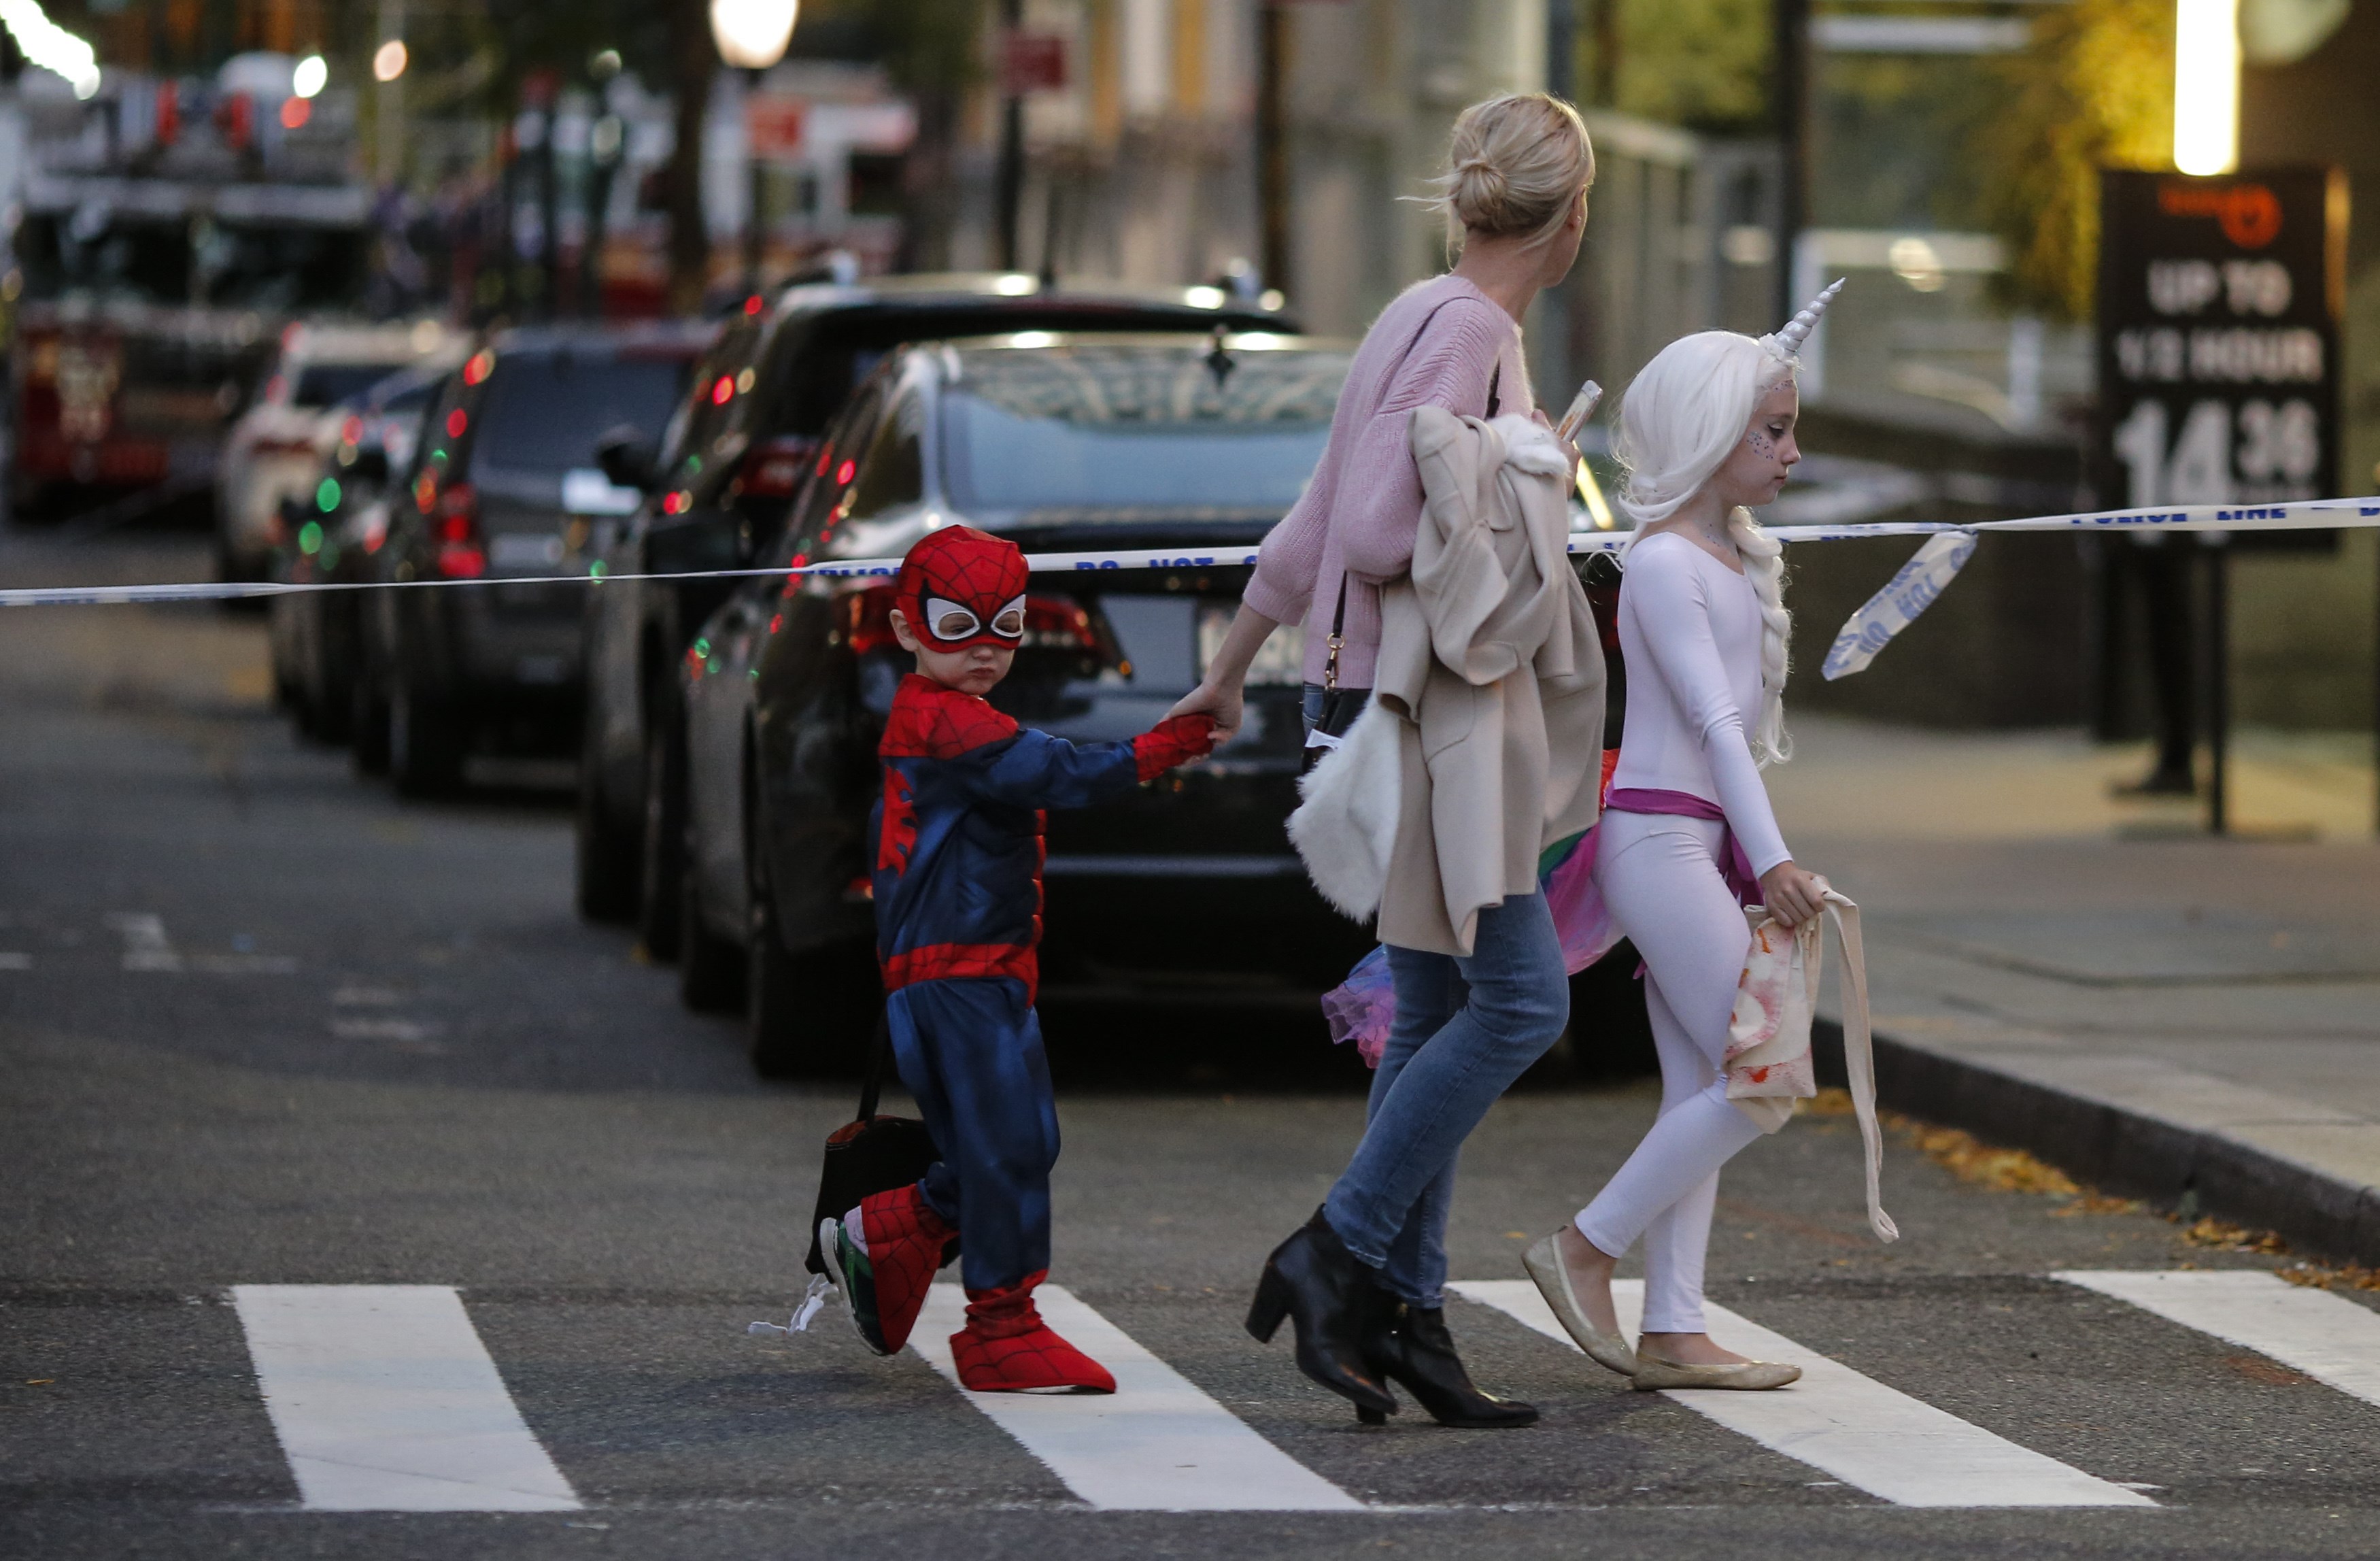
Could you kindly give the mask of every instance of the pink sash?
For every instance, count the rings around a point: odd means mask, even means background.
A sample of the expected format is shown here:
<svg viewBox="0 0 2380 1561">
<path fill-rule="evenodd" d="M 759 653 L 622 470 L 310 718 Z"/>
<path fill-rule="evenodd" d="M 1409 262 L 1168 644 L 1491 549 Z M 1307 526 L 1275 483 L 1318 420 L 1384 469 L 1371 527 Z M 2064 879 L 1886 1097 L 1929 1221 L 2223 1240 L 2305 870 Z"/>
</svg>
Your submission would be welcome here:
<svg viewBox="0 0 2380 1561">
<path fill-rule="evenodd" d="M 1694 795 L 1672 790 L 1650 788 L 1621 788 L 1609 791 L 1605 805 L 1608 810 L 1635 813 L 1683 816 L 1725 823 L 1725 813 L 1718 804 Z M 1744 849 L 1730 829 L 1723 828 L 1721 874 L 1741 905 L 1750 906 L 1763 904 L 1763 896 Z"/>
</svg>

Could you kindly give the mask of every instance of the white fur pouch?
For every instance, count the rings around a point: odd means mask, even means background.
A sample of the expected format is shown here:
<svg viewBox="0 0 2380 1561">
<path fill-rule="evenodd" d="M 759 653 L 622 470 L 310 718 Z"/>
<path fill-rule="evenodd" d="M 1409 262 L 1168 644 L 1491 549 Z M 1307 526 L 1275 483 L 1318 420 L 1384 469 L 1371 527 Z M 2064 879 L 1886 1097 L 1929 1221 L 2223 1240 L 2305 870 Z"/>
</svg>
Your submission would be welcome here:
<svg viewBox="0 0 2380 1561">
<path fill-rule="evenodd" d="M 1342 913 L 1362 921 L 1378 911 L 1385 888 L 1399 824 L 1401 803 L 1400 717 L 1378 699 L 1368 701 L 1350 730 L 1298 783 L 1302 802 L 1287 820 L 1288 834 L 1318 892 Z"/>
</svg>

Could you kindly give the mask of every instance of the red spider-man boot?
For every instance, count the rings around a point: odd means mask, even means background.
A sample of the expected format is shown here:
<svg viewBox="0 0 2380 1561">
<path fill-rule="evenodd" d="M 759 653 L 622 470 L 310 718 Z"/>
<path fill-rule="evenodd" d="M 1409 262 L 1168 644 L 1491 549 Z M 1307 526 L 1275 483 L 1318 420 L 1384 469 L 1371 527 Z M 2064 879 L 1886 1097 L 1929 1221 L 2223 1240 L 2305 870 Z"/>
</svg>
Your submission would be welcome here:
<svg viewBox="0 0 2380 1561">
<path fill-rule="evenodd" d="M 927 1202 L 915 1183 L 868 1196 L 856 1210 L 864 1244 L 851 1241 L 846 1223 L 827 1221 L 820 1234 L 833 1280 L 844 1291 L 856 1327 L 872 1352 L 889 1357 L 905 1346 L 937 1269 L 944 1262 L 953 1229 Z"/>
<path fill-rule="evenodd" d="M 1111 1373 L 1048 1327 L 1039 1315 L 1031 1293 L 1046 1277 L 1046 1272 L 1036 1272 L 1015 1286 L 983 1291 L 968 1290 L 967 1326 L 950 1339 L 961 1385 L 974 1392 L 1065 1391 L 1112 1394 L 1116 1385 Z"/>
</svg>

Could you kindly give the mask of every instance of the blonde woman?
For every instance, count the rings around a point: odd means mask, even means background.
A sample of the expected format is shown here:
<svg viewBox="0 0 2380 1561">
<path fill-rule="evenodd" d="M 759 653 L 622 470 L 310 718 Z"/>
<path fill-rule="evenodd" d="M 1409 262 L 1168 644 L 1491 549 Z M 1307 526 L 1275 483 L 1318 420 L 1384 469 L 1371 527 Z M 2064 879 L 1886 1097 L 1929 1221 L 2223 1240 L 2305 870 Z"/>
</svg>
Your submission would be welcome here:
<svg viewBox="0 0 2380 1561">
<path fill-rule="evenodd" d="M 1380 635 L 1379 589 L 1411 569 L 1424 498 L 1407 433 L 1413 411 L 1426 406 L 1478 418 L 1533 409 L 1519 323 L 1536 295 L 1568 274 L 1582 240 L 1595 159 L 1583 122 L 1568 104 L 1546 94 L 1512 94 L 1474 104 L 1458 118 L 1436 201 L 1462 254 L 1451 272 L 1410 287 L 1378 316 L 1354 359 L 1325 452 L 1300 502 L 1269 535 L 1232 629 L 1202 684 L 1174 712 L 1211 713 L 1223 736 L 1241 724 L 1243 678 L 1257 648 L 1281 622 L 1305 625 L 1307 723 L 1333 737 L 1347 730 L 1370 691 Z M 1442 1424 L 1475 1427 L 1527 1426 L 1536 1411 L 1476 1390 L 1456 1355 L 1442 1315 L 1443 1233 L 1460 1146 L 1499 1095 L 1557 1040 L 1568 1020 L 1562 955 L 1542 894 L 1528 894 L 1482 911 L 1467 957 L 1390 946 L 1397 1018 L 1373 1082 L 1366 1135 L 1321 1210 L 1271 1254 L 1248 1323 L 1266 1341 L 1285 1315 L 1295 1322 L 1298 1367 L 1376 1421 L 1397 1408 L 1387 1384 L 1400 1383 Z"/>
<path fill-rule="evenodd" d="M 1647 1004 L 1664 1090 L 1658 1120 L 1618 1173 L 1572 1223 L 1532 1247 L 1524 1262 L 1582 1349 L 1639 1387 L 1775 1388 L 1799 1378 L 1798 1367 L 1751 1360 L 1712 1341 L 1704 1325 L 1701 1283 L 1720 1167 L 1762 1132 L 1726 1095 L 1724 1055 L 1750 935 L 1743 907 L 1759 903 L 1788 927 L 1819 914 L 1823 884 L 1792 859 L 1775 821 L 1759 771 L 1790 754 L 1782 708 L 1791 621 L 1782 601 L 1782 548 L 1755 524 L 1750 509 L 1774 500 L 1797 461 L 1795 350 L 1834 293 L 1832 287 L 1781 332 L 1763 339 L 1708 332 L 1670 344 L 1627 390 L 1617 448 L 1627 475 L 1621 502 L 1633 521 L 1620 602 L 1620 635 L 1628 671 L 1625 738 L 1600 826 L 1593 880 L 1614 923 L 1645 959 Z M 1609 1288 L 1615 1263 L 1641 1238 L 1645 1244 L 1645 1299 L 1641 1340 L 1633 1351 L 1620 1332 Z"/>
</svg>

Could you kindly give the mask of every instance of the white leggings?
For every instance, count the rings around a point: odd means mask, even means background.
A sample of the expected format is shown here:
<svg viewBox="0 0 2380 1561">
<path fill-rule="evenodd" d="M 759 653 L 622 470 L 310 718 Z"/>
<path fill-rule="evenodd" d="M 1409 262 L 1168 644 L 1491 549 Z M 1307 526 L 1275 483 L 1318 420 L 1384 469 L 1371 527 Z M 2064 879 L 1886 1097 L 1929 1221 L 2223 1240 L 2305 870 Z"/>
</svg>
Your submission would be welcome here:
<svg viewBox="0 0 2380 1561">
<path fill-rule="evenodd" d="M 1628 1160 L 1574 1221 L 1582 1237 L 1616 1258 L 1645 1238 L 1645 1301 L 1642 1326 L 1645 1332 L 1706 1332 L 1702 1305 L 1704 1267 L 1721 1166 L 1761 1134 L 1747 1116 L 1726 1099 L 1721 1064 L 1750 935 L 1745 917 L 1721 876 L 1718 856 L 1725 827 L 1719 821 L 1611 811 L 1603 815 L 1593 875 L 1616 924 L 1631 940 L 1646 965 L 1645 997 L 1664 1082 L 1658 1119 Z"/>
</svg>

